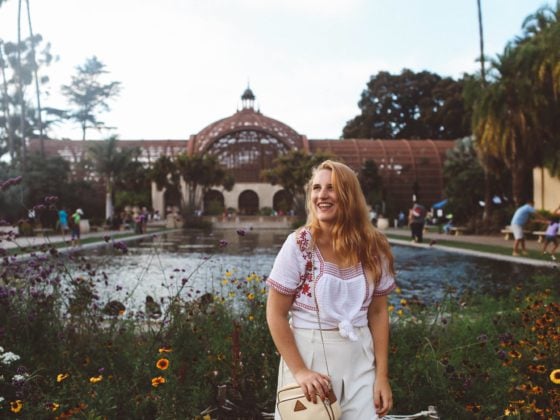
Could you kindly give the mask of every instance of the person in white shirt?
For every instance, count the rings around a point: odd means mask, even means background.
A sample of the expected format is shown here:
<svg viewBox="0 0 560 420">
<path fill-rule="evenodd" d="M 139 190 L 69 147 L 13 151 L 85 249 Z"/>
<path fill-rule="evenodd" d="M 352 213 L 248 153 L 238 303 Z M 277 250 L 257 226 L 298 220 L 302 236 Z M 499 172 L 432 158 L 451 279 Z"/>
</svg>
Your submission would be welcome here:
<svg viewBox="0 0 560 420">
<path fill-rule="evenodd" d="M 308 216 L 306 225 L 289 235 L 278 254 L 268 279 L 267 320 L 271 335 L 281 357 L 278 379 L 278 388 L 291 382 L 297 382 L 309 401 L 316 403 L 326 396 L 331 386 L 341 405 L 343 419 L 376 419 L 384 416 L 392 407 L 392 393 L 388 377 L 389 321 L 387 295 L 396 288 L 392 253 L 387 239 L 371 223 L 366 202 L 355 173 L 347 165 L 328 160 L 316 167 L 307 188 L 307 204 Z M 320 332 L 323 336 L 330 377 L 327 375 Z"/>
</svg>

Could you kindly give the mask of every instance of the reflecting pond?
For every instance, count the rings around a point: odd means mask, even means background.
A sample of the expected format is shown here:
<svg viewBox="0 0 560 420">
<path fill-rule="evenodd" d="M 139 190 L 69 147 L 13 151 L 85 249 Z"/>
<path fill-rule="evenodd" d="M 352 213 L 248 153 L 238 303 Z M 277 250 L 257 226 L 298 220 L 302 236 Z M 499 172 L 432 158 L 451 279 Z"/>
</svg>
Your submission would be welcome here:
<svg viewBox="0 0 560 420">
<path fill-rule="evenodd" d="M 104 289 L 99 291 L 102 302 L 112 299 L 128 300 L 138 307 L 148 294 L 161 301 L 178 293 L 185 299 L 196 297 L 202 293 L 219 291 L 226 272 L 232 276 L 243 278 L 253 273 L 266 277 L 270 271 L 276 255 L 289 232 L 288 230 L 244 230 L 239 233 L 233 230 L 218 230 L 208 233 L 197 231 L 175 232 L 127 243 L 128 253 L 117 256 L 112 246 L 98 249 L 90 255 L 98 271 L 106 273 L 108 280 Z M 441 299 L 448 291 L 482 293 L 496 296 L 505 293 L 517 285 L 529 286 L 535 273 L 553 273 L 552 268 L 540 268 L 519 264 L 446 252 L 433 248 L 419 248 L 393 245 L 397 275 L 397 282 L 402 291 L 401 295 L 392 294 L 390 298 L 395 302 L 402 298 L 416 297 L 426 303 Z M 219 247 L 220 240 L 228 242 L 226 246 Z"/>
</svg>

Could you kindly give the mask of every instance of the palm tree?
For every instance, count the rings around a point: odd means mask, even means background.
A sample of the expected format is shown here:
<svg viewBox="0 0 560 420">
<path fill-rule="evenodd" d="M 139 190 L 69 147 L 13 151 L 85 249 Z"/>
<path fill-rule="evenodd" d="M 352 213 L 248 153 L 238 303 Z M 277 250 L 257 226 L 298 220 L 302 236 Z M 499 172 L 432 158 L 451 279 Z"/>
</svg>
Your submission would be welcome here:
<svg viewBox="0 0 560 420">
<path fill-rule="evenodd" d="M 560 58 L 558 54 L 560 50 L 560 1 L 555 10 L 547 6 L 541 8 L 534 14 L 527 17 L 523 24 L 524 36 L 517 40 L 519 47 L 523 52 L 522 56 L 524 59 L 521 65 L 532 77 L 535 82 L 535 90 L 539 92 L 543 99 L 539 104 L 539 111 L 538 111 L 540 134 L 546 150 L 544 162 L 553 173 L 560 173 Z"/>
<path fill-rule="evenodd" d="M 485 62 L 484 51 L 484 45 L 483 28 L 482 17 L 481 0 L 477 0 L 478 16 L 479 33 L 480 49 L 480 53 L 481 75 L 481 80 L 484 86 L 486 82 Z"/>
<path fill-rule="evenodd" d="M 513 197 L 516 204 L 523 202 L 529 195 L 533 167 L 542 160 L 543 145 L 539 138 L 539 134 L 537 105 L 541 99 L 540 95 L 534 91 L 534 85 L 529 75 L 520 68 L 520 63 L 523 58 L 520 50 L 510 43 L 506 48 L 503 54 L 491 63 L 497 74 L 496 81 L 489 85 L 483 90 L 473 113 L 474 129 L 477 141 L 477 148 L 484 156 L 495 157 L 503 161 L 511 171 Z"/>
<path fill-rule="evenodd" d="M 127 149 L 121 150 L 118 146 L 116 137 L 113 136 L 107 140 L 98 142 L 89 149 L 89 154 L 93 161 L 96 171 L 104 182 L 106 191 L 106 220 L 111 219 L 113 215 L 114 189 L 114 185 L 116 180 L 139 151 L 136 149 Z"/>
<path fill-rule="evenodd" d="M 43 124 L 42 123 L 42 113 L 40 97 L 40 93 L 38 73 L 38 66 L 36 61 L 35 44 L 35 39 L 33 35 L 29 2 L 29 0 L 26 0 L 29 34 L 31 41 L 31 47 L 32 57 L 31 55 L 34 77 L 36 94 L 37 106 L 37 113 L 39 129 L 40 151 L 42 157 L 44 158 L 45 154 L 44 149 Z"/>
</svg>

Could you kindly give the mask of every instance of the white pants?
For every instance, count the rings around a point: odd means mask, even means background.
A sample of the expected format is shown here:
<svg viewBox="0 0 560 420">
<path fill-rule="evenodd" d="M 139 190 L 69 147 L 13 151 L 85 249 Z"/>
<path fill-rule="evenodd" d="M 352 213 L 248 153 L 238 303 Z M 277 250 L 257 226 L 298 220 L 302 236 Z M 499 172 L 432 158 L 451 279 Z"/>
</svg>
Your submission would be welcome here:
<svg viewBox="0 0 560 420">
<path fill-rule="evenodd" d="M 373 341 L 369 327 L 353 328 L 358 336 L 358 341 L 351 341 L 341 336 L 338 331 L 322 331 L 333 390 L 341 405 L 343 420 L 363 420 L 378 419 L 375 409 L 373 398 L 373 388 L 375 380 Z M 327 374 L 320 334 L 319 330 L 292 328 L 297 346 L 306 366 L 312 370 Z M 287 384 L 296 382 L 286 364 L 281 358 L 278 377 L 278 388 Z M 280 416 L 276 410 L 274 420 L 280 420 Z"/>
</svg>

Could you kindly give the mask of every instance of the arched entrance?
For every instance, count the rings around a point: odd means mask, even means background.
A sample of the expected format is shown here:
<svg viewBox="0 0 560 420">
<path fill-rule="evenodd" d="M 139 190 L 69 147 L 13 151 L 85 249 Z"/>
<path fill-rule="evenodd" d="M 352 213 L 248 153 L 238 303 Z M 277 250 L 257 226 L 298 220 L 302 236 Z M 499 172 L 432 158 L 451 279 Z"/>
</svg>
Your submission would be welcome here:
<svg viewBox="0 0 560 420">
<path fill-rule="evenodd" d="M 219 191 L 215 190 L 209 190 L 204 196 L 204 213 L 207 215 L 218 215 L 223 214 L 225 207 L 225 203 L 223 194 Z"/>
<path fill-rule="evenodd" d="M 285 190 L 280 190 L 274 194 L 273 199 L 273 209 L 280 215 L 285 215 L 289 213 L 292 208 L 292 202 L 293 204 L 292 196 Z"/>
<path fill-rule="evenodd" d="M 259 198 L 256 192 L 249 190 L 245 190 L 239 195 L 238 204 L 239 213 L 242 215 L 257 215 L 259 208 Z"/>
</svg>

